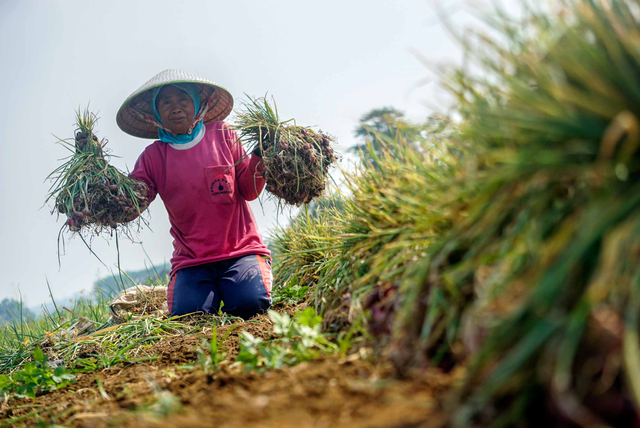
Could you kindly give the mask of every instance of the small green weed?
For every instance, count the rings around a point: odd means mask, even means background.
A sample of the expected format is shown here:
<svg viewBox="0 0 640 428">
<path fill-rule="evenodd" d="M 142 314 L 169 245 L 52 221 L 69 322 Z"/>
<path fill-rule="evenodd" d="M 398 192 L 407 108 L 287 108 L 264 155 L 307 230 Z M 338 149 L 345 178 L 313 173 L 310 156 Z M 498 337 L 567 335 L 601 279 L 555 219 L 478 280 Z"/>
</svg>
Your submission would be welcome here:
<svg viewBox="0 0 640 428">
<path fill-rule="evenodd" d="M 301 301 L 305 299 L 310 286 L 303 286 L 299 285 L 299 280 L 297 275 L 288 281 L 284 286 L 277 289 L 274 293 L 273 300 L 273 304 L 282 302 L 290 304 L 296 304 Z"/>
<path fill-rule="evenodd" d="M 4 375 L 0 375 L 0 392 L 14 394 L 20 397 L 28 397 L 35 398 L 37 393 L 59 389 L 63 388 L 75 381 L 75 376 L 71 373 L 67 371 L 65 367 L 61 366 L 54 369 L 47 364 L 47 358 L 40 348 L 36 348 L 33 354 L 34 362 L 30 362 L 24 365 L 22 369 L 15 372 L 10 376 Z"/>
<path fill-rule="evenodd" d="M 76 360 L 76 364 L 80 367 L 80 371 L 93 371 L 114 366 L 121 363 L 134 363 L 146 361 L 157 360 L 158 356 L 151 356 L 140 358 L 131 358 L 131 354 L 135 347 L 135 352 L 139 352 L 142 348 L 150 346 L 142 343 L 158 340 L 162 336 L 149 336 L 135 341 L 120 349 L 121 343 L 116 343 L 106 342 L 102 344 L 102 352 L 91 354 L 89 358 L 80 358 Z"/>
<path fill-rule="evenodd" d="M 212 340 L 208 341 L 201 336 L 202 344 L 198 351 L 198 359 L 193 367 L 200 366 L 204 372 L 219 370 L 220 364 L 228 355 L 228 351 L 222 345 L 230 335 L 239 325 L 232 326 L 219 340 L 217 334 L 217 328 L 214 324 L 212 332 Z"/>
<path fill-rule="evenodd" d="M 180 399 L 167 390 L 159 390 L 154 392 L 155 400 L 153 404 L 141 408 L 140 410 L 145 411 L 151 415 L 160 418 L 165 418 L 170 415 L 182 411 L 182 405 Z"/>
<path fill-rule="evenodd" d="M 274 332 L 279 338 L 267 341 L 255 337 L 247 332 L 243 332 L 237 361 L 250 370 L 271 369 L 294 365 L 336 352 L 339 348 L 326 337 L 321 331 L 322 318 L 316 314 L 312 308 L 308 308 L 303 311 L 297 313 L 293 319 L 287 314 L 280 314 L 274 311 L 267 312 L 274 325 Z"/>
<path fill-rule="evenodd" d="M 354 347 L 360 348 L 367 343 L 372 343 L 374 339 L 372 335 L 367 330 L 364 317 L 358 317 L 351 325 L 349 329 L 339 332 L 336 339 L 338 347 L 341 357 L 346 357 Z"/>
</svg>

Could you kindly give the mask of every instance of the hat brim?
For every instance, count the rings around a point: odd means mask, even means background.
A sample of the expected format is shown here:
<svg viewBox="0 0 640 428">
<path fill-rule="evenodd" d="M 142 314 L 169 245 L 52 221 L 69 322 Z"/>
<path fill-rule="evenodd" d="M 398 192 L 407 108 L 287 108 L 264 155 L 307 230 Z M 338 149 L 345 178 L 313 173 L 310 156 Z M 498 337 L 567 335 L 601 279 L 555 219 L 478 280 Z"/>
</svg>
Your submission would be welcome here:
<svg viewBox="0 0 640 428">
<path fill-rule="evenodd" d="M 210 97 L 213 92 L 214 96 L 212 104 L 202 121 L 206 123 L 224 120 L 231 112 L 233 108 L 233 98 L 229 92 L 224 88 L 218 85 L 204 81 L 204 79 L 176 79 L 159 82 L 149 85 L 146 84 L 127 98 L 117 113 L 116 120 L 118 126 L 126 133 L 136 137 L 151 139 L 158 139 L 158 128 L 152 124 L 140 119 L 134 108 L 150 118 L 154 118 L 151 106 L 151 91 L 155 88 L 174 83 L 194 83 L 197 87 L 203 104 Z"/>
</svg>

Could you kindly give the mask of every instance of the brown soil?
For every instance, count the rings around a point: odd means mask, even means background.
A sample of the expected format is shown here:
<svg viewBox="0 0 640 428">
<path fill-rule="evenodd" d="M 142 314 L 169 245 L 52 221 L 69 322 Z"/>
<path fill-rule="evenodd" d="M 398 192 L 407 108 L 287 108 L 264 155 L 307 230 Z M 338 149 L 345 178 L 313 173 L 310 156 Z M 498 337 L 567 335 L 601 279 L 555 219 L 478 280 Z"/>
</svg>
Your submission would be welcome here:
<svg viewBox="0 0 640 428">
<path fill-rule="evenodd" d="M 76 383 L 64 390 L 47 393 L 35 399 L 12 399 L 0 404 L 0 428 L 11 419 L 39 410 L 38 414 L 15 423 L 10 426 L 33 426 L 39 421 L 54 424 L 91 428 L 112 427 L 250 427 L 412 427 L 437 422 L 443 395 L 460 376 L 455 373 L 444 374 L 435 369 L 415 373 L 407 380 L 394 380 L 391 368 L 385 363 L 368 361 L 361 358 L 362 352 L 343 359 L 335 358 L 304 363 L 294 367 L 262 373 L 246 373 L 236 366 L 225 365 L 220 371 L 208 374 L 199 369 L 182 369 L 178 366 L 196 362 L 200 337 L 193 335 L 167 338 L 155 344 L 150 350 L 159 360 L 129 365 L 119 365 L 96 372 L 78 374 Z M 240 325 L 224 343 L 233 357 L 237 353 L 240 330 L 265 339 L 271 337 L 272 326 L 266 315 Z M 206 339 L 211 337 L 210 326 L 199 331 Z M 218 327 L 218 335 L 222 336 L 230 327 Z"/>
</svg>

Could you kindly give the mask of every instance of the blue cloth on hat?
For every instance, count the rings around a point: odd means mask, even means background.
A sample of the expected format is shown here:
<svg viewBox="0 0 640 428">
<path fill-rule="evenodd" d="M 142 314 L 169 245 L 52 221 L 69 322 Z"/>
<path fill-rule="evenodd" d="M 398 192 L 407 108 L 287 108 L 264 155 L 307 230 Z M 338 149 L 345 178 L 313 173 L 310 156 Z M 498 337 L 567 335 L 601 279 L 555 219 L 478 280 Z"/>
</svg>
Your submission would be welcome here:
<svg viewBox="0 0 640 428">
<path fill-rule="evenodd" d="M 192 142 L 199 134 L 204 125 L 202 120 L 194 127 L 194 128 L 190 134 L 184 134 L 174 135 L 169 133 L 163 129 L 159 128 L 158 131 L 158 135 L 160 140 L 167 143 L 180 144 L 186 144 Z M 177 87 L 187 93 L 193 101 L 195 109 L 195 115 L 197 116 L 201 106 L 201 101 L 199 91 L 194 83 L 184 82 L 186 83 L 171 83 L 170 85 Z M 158 88 L 152 93 L 151 102 L 152 110 L 156 119 L 160 123 L 162 123 L 156 107 L 156 98 L 162 88 L 167 85 Z"/>
</svg>

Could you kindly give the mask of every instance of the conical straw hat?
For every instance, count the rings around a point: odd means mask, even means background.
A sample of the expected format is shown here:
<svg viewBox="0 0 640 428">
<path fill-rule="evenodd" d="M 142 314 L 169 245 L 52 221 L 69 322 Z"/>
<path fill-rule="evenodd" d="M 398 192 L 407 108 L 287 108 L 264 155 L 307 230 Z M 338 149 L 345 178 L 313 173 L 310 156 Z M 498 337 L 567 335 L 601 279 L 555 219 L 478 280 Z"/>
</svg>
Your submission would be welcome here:
<svg viewBox="0 0 640 428">
<path fill-rule="evenodd" d="M 124 132 L 137 137 L 153 139 L 158 139 L 158 127 L 142 119 L 142 115 L 155 120 L 151 107 L 151 90 L 167 84 L 186 82 L 195 83 L 201 95 L 202 109 L 211 95 L 209 109 L 203 119 L 204 123 L 219 121 L 225 119 L 233 109 L 233 96 L 224 88 L 207 79 L 180 70 L 168 69 L 156 75 L 128 97 L 119 110 L 116 117 L 117 124 Z"/>
</svg>

